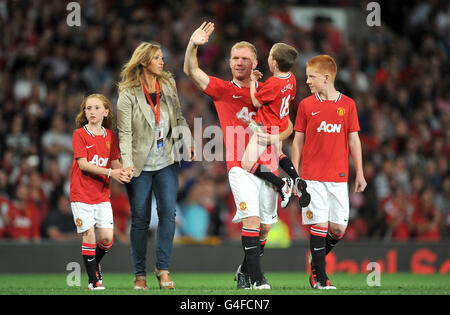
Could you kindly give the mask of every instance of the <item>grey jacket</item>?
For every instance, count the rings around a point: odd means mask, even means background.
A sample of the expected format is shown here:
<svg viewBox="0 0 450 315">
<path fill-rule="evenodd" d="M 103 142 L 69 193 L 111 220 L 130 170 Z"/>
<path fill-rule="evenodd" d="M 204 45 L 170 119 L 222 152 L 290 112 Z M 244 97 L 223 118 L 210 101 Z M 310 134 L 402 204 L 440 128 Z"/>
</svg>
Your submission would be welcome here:
<svg viewBox="0 0 450 315">
<path fill-rule="evenodd" d="M 150 114 L 151 109 L 147 102 L 142 87 L 137 87 L 131 89 L 122 91 L 119 95 L 117 106 L 117 123 L 119 139 L 119 146 L 122 163 L 124 168 L 135 167 L 134 177 L 138 177 L 143 169 L 152 144 L 154 140 L 154 131 L 151 122 Z M 185 119 L 182 114 L 181 108 L 176 87 L 175 80 L 171 78 L 171 84 L 165 84 L 161 85 L 161 103 L 165 102 L 169 109 L 171 136 L 172 141 L 167 143 L 169 150 L 173 155 L 174 161 L 181 161 L 181 159 L 189 160 L 190 152 L 190 148 L 194 146 L 194 142 L 191 132 Z"/>
</svg>

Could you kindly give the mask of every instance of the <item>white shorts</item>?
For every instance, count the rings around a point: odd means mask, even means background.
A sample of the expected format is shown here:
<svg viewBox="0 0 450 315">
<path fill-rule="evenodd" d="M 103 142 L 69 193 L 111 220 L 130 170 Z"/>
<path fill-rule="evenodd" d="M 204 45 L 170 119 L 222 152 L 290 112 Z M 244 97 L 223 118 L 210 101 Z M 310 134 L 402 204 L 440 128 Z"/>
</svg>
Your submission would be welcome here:
<svg viewBox="0 0 450 315">
<path fill-rule="evenodd" d="M 243 218 L 252 217 L 252 216 L 259 217 L 262 224 L 273 224 L 278 221 L 277 218 L 277 208 L 278 194 L 273 185 L 266 181 L 261 179 L 239 167 L 234 167 L 229 170 L 228 176 L 230 185 L 236 205 L 237 210 L 232 222 L 237 223 L 241 222 Z"/>
<path fill-rule="evenodd" d="M 325 182 L 306 180 L 308 193 L 311 195 L 311 201 L 309 205 L 302 209 L 302 217 L 304 225 L 310 225 L 329 222 L 346 226 L 348 224 L 349 212 L 349 205 L 348 182 Z"/>
<path fill-rule="evenodd" d="M 78 233 L 82 233 L 88 230 L 95 225 L 99 228 L 113 228 L 113 215 L 112 208 L 110 202 L 104 202 L 97 204 L 88 204 L 80 202 L 71 202 L 71 206 L 74 220 Z"/>
</svg>

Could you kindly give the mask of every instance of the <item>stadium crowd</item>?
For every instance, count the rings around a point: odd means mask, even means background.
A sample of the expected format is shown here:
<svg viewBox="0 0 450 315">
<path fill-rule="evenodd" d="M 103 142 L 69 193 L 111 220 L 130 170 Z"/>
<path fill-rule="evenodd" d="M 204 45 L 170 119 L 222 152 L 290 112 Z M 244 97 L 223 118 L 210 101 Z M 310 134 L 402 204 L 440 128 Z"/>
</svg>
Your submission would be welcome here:
<svg viewBox="0 0 450 315">
<path fill-rule="evenodd" d="M 122 65 L 141 41 L 156 40 L 162 44 L 165 58 L 165 68 L 175 75 L 183 112 L 193 131 L 195 118 L 201 117 L 201 133 L 207 126 L 219 124 L 210 99 L 202 94 L 182 72 L 185 49 L 191 33 L 204 20 L 214 21 L 216 30 L 210 42 L 199 50 L 199 61 L 206 73 L 220 77 L 229 77 L 228 52 L 232 44 L 240 39 L 252 42 L 258 50 L 259 69 L 268 79 L 267 55 L 273 43 L 284 42 L 296 47 L 301 54 L 295 70 L 299 92 L 291 107 L 291 120 L 295 122 L 296 108 L 300 100 L 309 94 L 305 84 L 305 62 L 314 55 L 325 53 L 334 57 L 338 64 L 337 88 L 356 100 L 361 130 L 365 174 L 368 185 L 364 193 L 350 193 L 350 221 L 345 240 L 354 241 L 362 239 L 436 241 L 450 238 L 450 175 L 449 171 L 450 139 L 450 5 L 445 1 L 414 2 L 413 6 L 399 3 L 404 13 L 402 23 L 389 33 L 384 19 L 380 27 L 370 27 L 368 34 L 359 41 L 348 39 L 325 17 L 316 17 L 310 30 L 294 25 L 287 8 L 296 1 L 278 1 L 272 6 L 269 1 L 210 1 L 200 4 L 196 1 L 184 1 L 181 6 L 173 1 L 79 1 L 82 13 L 81 26 L 67 26 L 66 1 L 0 1 L 0 239 L 35 241 L 43 239 L 67 240 L 77 238 L 68 197 L 72 154 L 71 140 L 75 117 L 83 97 L 94 92 L 105 94 L 115 105 L 117 98 L 117 84 Z M 236 208 L 228 184 L 225 162 L 204 160 L 182 164 L 177 214 L 178 228 L 176 236 L 201 240 L 211 236 L 226 240 L 240 238 L 240 228 L 230 222 Z M 123 186 L 113 182 L 111 198 L 115 219 L 115 240 L 128 243 L 129 213 L 128 199 Z M 293 199 L 287 208 L 279 210 L 280 223 L 287 227 L 291 239 L 305 239 L 309 236 L 302 227 L 298 203 Z M 339 7 L 355 6 L 359 10 L 365 11 L 365 3 L 346 1 L 326 1 L 331 5 Z M 292 138 L 284 144 L 284 151 L 290 155 Z M 312 6 L 319 1 L 307 1 Z M 210 141 L 204 136 L 203 143 Z"/>
</svg>

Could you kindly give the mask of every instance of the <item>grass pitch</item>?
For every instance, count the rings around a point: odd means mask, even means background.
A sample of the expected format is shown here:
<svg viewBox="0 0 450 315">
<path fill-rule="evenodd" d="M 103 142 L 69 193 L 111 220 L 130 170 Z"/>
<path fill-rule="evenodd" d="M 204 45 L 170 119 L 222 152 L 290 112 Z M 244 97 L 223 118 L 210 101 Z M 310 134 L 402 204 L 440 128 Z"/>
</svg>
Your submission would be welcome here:
<svg viewBox="0 0 450 315">
<path fill-rule="evenodd" d="M 450 295 L 450 274 L 442 275 L 437 274 L 431 275 L 416 275 L 407 273 L 389 274 L 381 274 L 380 286 L 367 286 L 367 275 L 359 274 L 354 275 L 344 274 L 336 274 L 330 275 L 331 282 L 339 289 L 327 291 L 312 290 L 309 285 L 307 273 L 277 272 L 267 272 L 266 276 L 273 289 L 261 291 L 251 290 L 236 290 L 236 281 L 233 281 L 234 273 L 181 273 L 173 272 L 171 276 L 177 286 L 175 291 L 160 290 L 153 275 L 149 274 L 147 279 L 149 290 L 143 291 L 133 290 L 133 275 L 121 273 L 105 273 L 103 284 L 107 290 L 101 291 L 87 291 L 87 276 L 82 273 L 80 286 L 69 286 L 66 281 L 68 274 L 18 274 L 10 275 L 0 274 L 0 295 L 228 295 L 376 295 Z"/>
</svg>

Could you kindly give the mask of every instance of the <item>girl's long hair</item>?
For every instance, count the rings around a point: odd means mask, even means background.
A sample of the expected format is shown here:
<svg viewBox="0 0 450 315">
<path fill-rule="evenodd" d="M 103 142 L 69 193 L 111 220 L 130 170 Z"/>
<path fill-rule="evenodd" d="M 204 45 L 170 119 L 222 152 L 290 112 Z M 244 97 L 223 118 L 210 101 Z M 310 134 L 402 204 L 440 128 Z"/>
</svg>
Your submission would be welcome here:
<svg viewBox="0 0 450 315">
<path fill-rule="evenodd" d="M 148 64 L 153 58 L 157 50 L 161 49 L 161 45 L 154 41 L 148 42 L 142 42 L 134 51 L 131 58 L 122 68 L 120 75 L 121 80 L 118 85 L 118 94 L 125 90 L 130 90 L 137 87 L 141 87 L 141 74 L 143 73 L 143 69 L 141 63 Z M 159 85 L 171 84 L 170 80 L 168 80 L 174 76 L 169 72 L 163 71 L 161 75 L 157 78 Z"/>
<path fill-rule="evenodd" d="M 80 110 L 75 120 L 76 129 L 80 128 L 88 123 L 85 112 L 86 104 L 89 98 L 98 98 L 109 112 L 107 116 L 103 118 L 102 126 L 107 129 L 112 130 L 114 123 L 114 117 L 112 107 L 110 102 L 107 97 L 101 94 L 92 94 L 86 97 L 85 97 L 83 101 L 80 106 Z"/>
</svg>

